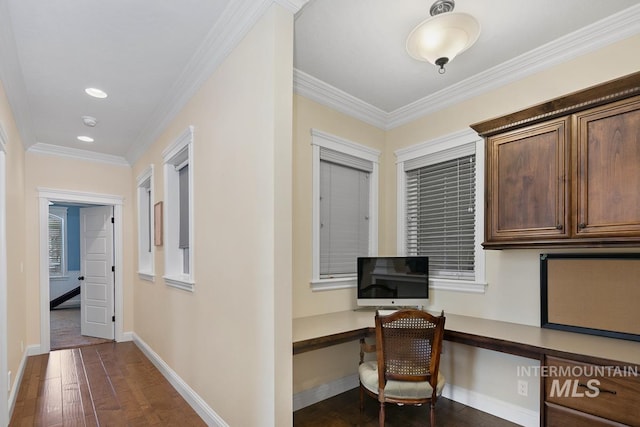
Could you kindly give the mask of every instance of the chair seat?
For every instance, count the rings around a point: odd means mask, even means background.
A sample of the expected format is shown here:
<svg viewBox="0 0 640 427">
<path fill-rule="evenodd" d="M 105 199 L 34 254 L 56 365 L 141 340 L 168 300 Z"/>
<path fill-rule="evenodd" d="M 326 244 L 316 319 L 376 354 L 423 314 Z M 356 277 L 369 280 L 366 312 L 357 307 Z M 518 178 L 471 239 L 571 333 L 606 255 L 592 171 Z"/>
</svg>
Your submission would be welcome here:
<svg viewBox="0 0 640 427">
<path fill-rule="evenodd" d="M 385 392 L 385 396 L 391 398 L 404 398 L 419 399 L 430 398 L 432 394 L 432 387 L 430 383 L 426 381 L 421 382 L 401 381 L 390 380 L 386 382 Z M 376 361 L 363 362 L 359 367 L 359 373 L 360 381 L 365 388 L 378 395 L 378 370 Z M 436 394 L 440 397 L 445 384 L 445 378 L 439 371 L 438 376 L 438 380 L 436 388 Z"/>
</svg>

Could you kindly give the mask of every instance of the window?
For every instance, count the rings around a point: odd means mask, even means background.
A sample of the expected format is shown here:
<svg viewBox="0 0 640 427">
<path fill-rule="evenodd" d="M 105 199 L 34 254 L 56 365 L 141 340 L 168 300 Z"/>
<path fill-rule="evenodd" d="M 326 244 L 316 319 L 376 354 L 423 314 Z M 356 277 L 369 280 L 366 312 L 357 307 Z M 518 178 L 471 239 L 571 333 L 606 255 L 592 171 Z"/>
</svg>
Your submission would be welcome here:
<svg viewBox="0 0 640 427">
<path fill-rule="evenodd" d="M 336 289 L 355 286 L 357 270 L 356 258 L 377 253 L 378 166 L 380 151 L 312 129 L 313 161 L 313 275 L 311 283 L 314 290 Z"/>
<path fill-rule="evenodd" d="M 484 254 L 480 245 L 483 239 L 483 212 L 482 208 L 483 182 L 483 141 L 475 133 L 466 131 L 434 141 L 397 151 L 398 163 L 398 193 L 400 202 L 398 209 L 398 252 L 407 255 L 425 255 L 429 257 L 429 268 L 430 284 L 433 288 L 479 292 L 484 292 Z"/>
<path fill-rule="evenodd" d="M 192 291 L 195 285 L 193 271 L 193 150 L 193 127 L 189 127 L 176 141 L 163 152 L 165 186 L 164 225 L 165 282 L 170 286 Z"/>
<path fill-rule="evenodd" d="M 66 276 L 67 270 L 66 264 L 67 258 L 66 230 L 67 214 L 67 208 L 58 206 L 50 206 L 48 220 L 48 233 L 49 274 L 50 278 L 61 278 Z"/>
<path fill-rule="evenodd" d="M 137 177 L 138 224 L 138 274 L 141 279 L 152 281 L 154 280 L 154 259 L 155 249 L 153 239 L 154 222 L 153 213 L 154 213 L 153 206 L 154 197 L 153 190 L 153 165 L 151 165 Z"/>
</svg>

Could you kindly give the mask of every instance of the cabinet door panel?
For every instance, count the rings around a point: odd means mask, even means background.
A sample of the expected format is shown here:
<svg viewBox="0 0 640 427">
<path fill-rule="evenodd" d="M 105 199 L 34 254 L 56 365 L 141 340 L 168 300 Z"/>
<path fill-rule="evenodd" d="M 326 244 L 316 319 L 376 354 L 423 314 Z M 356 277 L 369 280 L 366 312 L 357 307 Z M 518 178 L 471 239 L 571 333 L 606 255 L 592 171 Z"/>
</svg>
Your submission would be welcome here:
<svg viewBox="0 0 640 427">
<path fill-rule="evenodd" d="M 640 236 L 640 97 L 627 100 L 597 108 L 575 115 L 574 123 L 576 137 L 577 175 L 576 180 L 576 208 L 575 233 L 579 236 Z"/>
<path fill-rule="evenodd" d="M 488 177 L 487 194 L 487 204 L 489 212 L 487 216 L 487 236 L 489 241 L 533 238 L 562 238 L 567 236 L 567 224 L 568 184 L 566 178 L 569 157 L 567 153 L 567 138 L 568 122 L 566 118 L 489 138 L 487 146 Z"/>
</svg>

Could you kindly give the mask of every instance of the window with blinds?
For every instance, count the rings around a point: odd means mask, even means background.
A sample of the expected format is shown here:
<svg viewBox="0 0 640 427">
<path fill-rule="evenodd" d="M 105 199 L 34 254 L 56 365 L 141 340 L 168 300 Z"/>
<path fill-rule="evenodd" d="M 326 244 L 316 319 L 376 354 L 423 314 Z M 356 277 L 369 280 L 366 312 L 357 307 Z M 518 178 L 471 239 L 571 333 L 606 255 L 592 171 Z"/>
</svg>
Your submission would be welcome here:
<svg viewBox="0 0 640 427">
<path fill-rule="evenodd" d="M 193 265 L 194 257 L 192 240 L 194 235 L 193 208 L 194 195 L 192 186 L 194 170 L 193 158 L 194 128 L 190 125 L 176 140 L 163 151 L 164 174 L 163 235 L 163 239 L 165 266 L 163 278 L 167 285 L 184 290 L 193 291 L 195 286 Z"/>
<path fill-rule="evenodd" d="M 154 230 L 153 205 L 154 195 L 152 190 L 153 174 L 154 168 L 152 164 L 147 169 L 141 173 L 137 179 L 138 217 L 138 273 L 139 277 L 145 280 L 153 281 L 154 269 Z"/>
<path fill-rule="evenodd" d="M 357 257 L 369 255 L 369 218 L 370 202 L 369 197 L 370 186 L 369 179 L 373 167 L 371 162 L 346 154 L 323 148 L 320 154 L 321 158 L 320 165 L 320 278 L 354 276 L 357 272 Z"/>
<path fill-rule="evenodd" d="M 379 159 L 381 154 L 379 150 L 323 132 L 317 129 L 311 129 L 312 161 L 312 274 L 310 283 L 312 291 L 323 291 L 356 287 L 357 265 L 357 256 L 366 256 L 377 253 L 378 233 L 378 207 Z"/>
<path fill-rule="evenodd" d="M 475 278 L 474 260 L 475 238 L 475 154 L 470 154 L 437 163 L 416 167 L 420 162 L 415 163 L 414 168 L 409 165 L 405 167 L 406 175 L 406 248 L 408 255 L 424 255 L 429 257 L 430 277 L 437 278 L 471 280 Z"/>
<path fill-rule="evenodd" d="M 58 277 L 63 276 L 64 272 L 63 266 L 65 261 L 64 256 L 64 219 L 61 217 L 53 214 L 49 214 L 48 221 L 49 237 L 48 241 L 49 251 L 49 277 Z"/>
</svg>

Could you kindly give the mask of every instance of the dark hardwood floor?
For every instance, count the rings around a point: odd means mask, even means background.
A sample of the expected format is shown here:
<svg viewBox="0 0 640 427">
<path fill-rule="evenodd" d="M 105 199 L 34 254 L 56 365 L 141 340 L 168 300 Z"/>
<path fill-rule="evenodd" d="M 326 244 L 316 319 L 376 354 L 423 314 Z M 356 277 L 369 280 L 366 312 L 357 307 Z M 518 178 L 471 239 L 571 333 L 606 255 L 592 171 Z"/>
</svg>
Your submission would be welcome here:
<svg viewBox="0 0 640 427">
<path fill-rule="evenodd" d="M 345 426 L 378 427 L 378 402 L 370 397 L 365 396 L 365 405 L 363 413 L 359 413 L 359 389 L 355 388 L 339 395 L 294 412 L 294 427 L 341 427 Z M 438 427 L 509 427 L 518 425 L 444 398 L 440 398 L 436 405 L 436 423 Z M 394 404 L 386 404 L 386 427 L 429 427 L 429 406 L 398 406 Z"/>
<path fill-rule="evenodd" d="M 54 351 L 48 354 L 28 357 L 27 363 L 11 421 L 9 426 L 206 426 L 203 421 L 137 347 L 133 342 L 100 344 L 78 348 Z"/>
</svg>

